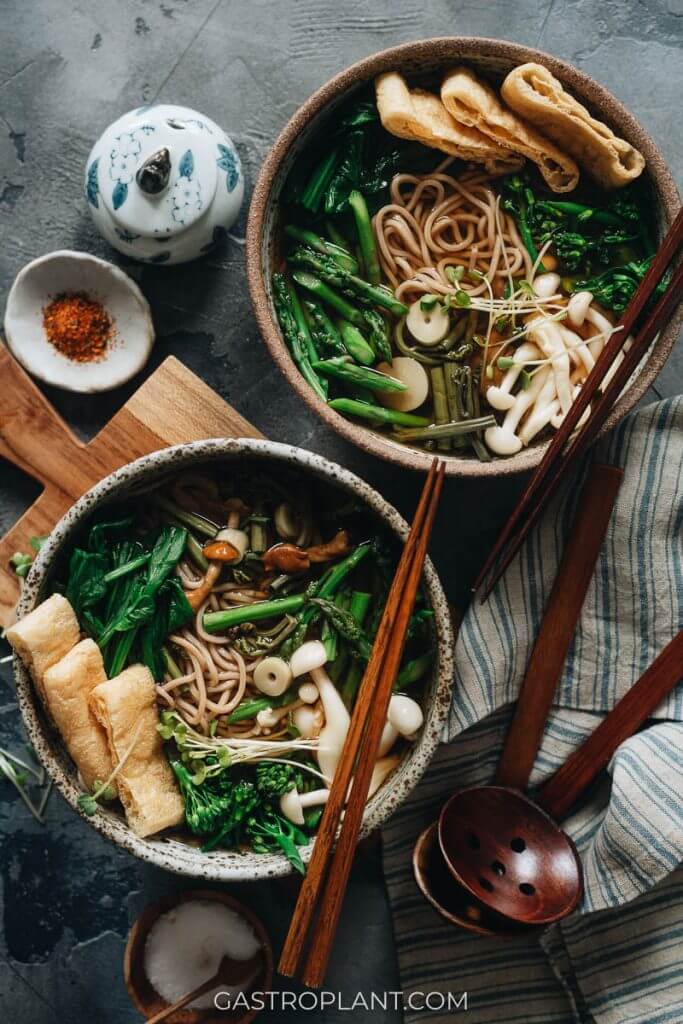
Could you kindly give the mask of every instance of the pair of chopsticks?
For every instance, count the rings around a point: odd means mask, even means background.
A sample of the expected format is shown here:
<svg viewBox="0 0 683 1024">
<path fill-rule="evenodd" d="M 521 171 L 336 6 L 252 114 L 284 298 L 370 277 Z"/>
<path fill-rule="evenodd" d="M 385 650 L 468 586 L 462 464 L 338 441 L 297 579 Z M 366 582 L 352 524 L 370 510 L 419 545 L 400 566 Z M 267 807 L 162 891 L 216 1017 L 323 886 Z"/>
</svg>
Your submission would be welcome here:
<svg viewBox="0 0 683 1024">
<path fill-rule="evenodd" d="M 664 293 L 650 311 L 631 345 L 602 393 L 598 389 L 638 320 L 683 241 L 683 209 L 678 214 L 620 321 L 604 347 L 587 379 L 533 474 L 512 514 L 499 535 L 473 587 L 475 592 L 484 585 L 482 601 L 486 599 L 516 554 L 525 538 L 561 482 L 599 432 L 615 402 L 654 339 L 673 313 L 683 293 L 683 263 L 676 267 Z M 592 408 L 588 420 L 575 436 L 571 437 L 585 411 L 592 402 Z"/>
<path fill-rule="evenodd" d="M 295 908 L 278 967 L 280 974 L 294 976 L 304 955 L 307 937 L 312 928 L 308 954 L 301 976 L 303 983 L 318 988 L 323 982 L 340 914 L 393 686 L 400 664 L 409 622 L 412 613 L 443 482 L 445 463 L 436 459 L 432 463 L 420 499 L 387 599 L 364 676 L 359 689 L 342 755 L 336 770 L 315 842 L 312 855 Z M 335 839 L 345 803 L 346 807 L 336 847 Z"/>
</svg>

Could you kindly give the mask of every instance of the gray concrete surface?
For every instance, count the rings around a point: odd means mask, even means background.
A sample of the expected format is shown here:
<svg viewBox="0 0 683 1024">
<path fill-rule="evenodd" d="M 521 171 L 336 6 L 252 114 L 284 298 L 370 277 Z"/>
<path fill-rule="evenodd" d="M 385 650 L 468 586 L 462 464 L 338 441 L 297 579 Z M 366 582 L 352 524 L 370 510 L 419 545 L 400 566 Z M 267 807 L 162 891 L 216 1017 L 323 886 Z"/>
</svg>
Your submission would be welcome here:
<svg viewBox="0 0 683 1024">
<path fill-rule="evenodd" d="M 102 129 L 123 111 L 156 99 L 195 106 L 226 127 L 237 143 L 250 186 L 272 140 L 296 107 L 323 81 L 359 57 L 401 41 L 451 33 L 497 36 L 542 47 L 576 63 L 612 89 L 647 126 L 676 172 L 681 168 L 680 85 L 683 75 L 683 0 L 429 0 L 358 0 L 241 0 L 4 0 L 0 6 L 0 291 L 4 296 L 16 272 L 28 260 L 55 248 L 80 248 L 118 259 L 92 229 L 81 191 L 82 170 L 90 146 Z M 59 797 L 52 797 L 44 830 L 34 825 L 9 785 L 0 782 L 0 1019 L 8 1024 L 129 1024 L 140 1019 L 128 1002 L 121 977 L 121 955 L 129 922 L 146 900 L 185 883 L 119 852 L 73 815 Z M 319 451 L 365 475 L 407 513 L 413 506 L 419 481 L 366 457 L 331 434 L 294 399 L 268 357 L 252 322 L 240 242 L 233 241 L 202 263 L 173 268 L 125 266 L 139 281 L 153 307 L 158 335 L 152 366 L 170 352 L 177 355 L 269 436 Z M 365 992 L 397 989 L 398 980 L 376 844 L 358 859 L 336 947 L 329 988 Z M 492 485 L 449 483 L 434 553 L 451 598 L 462 601 L 473 571 L 522 484 L 520 480 Z M 74 399 L 51 389 L 49 397 L 81 435 L 92 436 L 132 390 L 128 387 L 105 397 Z M 262 914 L 279 942 L 293 903 L 293 889 L 285 883 L 235 887 Z M 0 528 L 6 528 L 36 494 L 35 484 L 0 463 Z M 17 746 L 22 737 L 8 666 L 0 676 L 0 745 Z M 679 346 L 648 396 L 649 401 L 681 391 L 683 357 Z M 280 1014 L 280 1021 L 349 1019 L 345 1012 Z M 372 1013 L 373 1020 L 396 1021 L 397 1013 Z M 244 235 L 244 214 L 234 236 Z M 371 1019 L 357 1010 L 353 1020 Z"/>
</svg>

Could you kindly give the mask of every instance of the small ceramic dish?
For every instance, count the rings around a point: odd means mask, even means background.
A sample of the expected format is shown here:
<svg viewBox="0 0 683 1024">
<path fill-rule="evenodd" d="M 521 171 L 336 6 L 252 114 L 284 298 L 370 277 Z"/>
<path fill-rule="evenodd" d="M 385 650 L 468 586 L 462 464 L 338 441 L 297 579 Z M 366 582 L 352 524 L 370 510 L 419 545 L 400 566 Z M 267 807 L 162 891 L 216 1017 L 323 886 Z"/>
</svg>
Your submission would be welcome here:
<svg viewBox="0 0 683 1024">
<path fill-rule="evenodd" d="M 270 939 L 262 923 L 250 909 L 225 893 L 213 890 L 198 889 L 171 894 L 146 907 L 131 927 L 124 954 L 124 980 L 132 1002 L 145 1019 L 163 1010 L 168 1004 L 154 989 L 144 970 L 145 946 L 149 932 L 160 916 L 174 909 L 183 903 L 195 900 L 216 901 L 234 911 L 251 925 L 261 945 L 263 957 L 263 967 L 259 976 L 251 987 L 261 992 L 269 991 L 272 985 L 273 971 L 273 952 Z M 248 1024 L 258 1012 L 255 1008 L 245 1011 L 240 1007 L 233 1010 L 210 1011 L 185 1009 L 177 1011 L 168 1018 L 168 1024 Z"/>
<path fill-rule="evenodd" d="M 503 40 L 454 36 L 406 43 L 363 58 L 324 84 L 296 111 L 275 142 L 262 167 L 253 193 L 246 235 L 247 278 L 257 322 L 270 354 L 299 398 L 341 436 L 366 451 L 400 466 L 427 472 L 432 458 L 429 451 L 393 440 L 390 434 L 345 418 L 317 396 L 296 367 L 283 338 L 273 306 L 271 280 L 273 271 L 281 266 L 279 199 L 295 160 L 318 135 L 329 129 L 329 120 L 334 110 L 383 72 L 396 71 L 415 81 L 442 73 L 446 69 L 462 62 L 495 84 L 500 82 L 513 67 L 533 61 L 546 66 L 579 101 L 636 147 L 646 159 L 645 180 L 650 190 L 660 238 L 680 210 L 680 199 L 673 177 L 653 140 L 632 115 L 606 88 L 572 65 L 546 53 Z M 679 309 L 662 331 L 607 418 L 601 434 L 607 433 L 641 399 L 663 366 L 678 337 L 683 312 Z M 540 460 L 547 445 L 547 437 L 509 457 L 482 462 L 474 456 L 444 453 L 447 473 L 464 476 L 497 476 L 531 470 Z"/>
<path fill-rule="evenodd" d="M 346 469 L 310 452 L 270 441 L 239 438 L 197 441 L 160 450 L 116 470 L 84 494 L 58 523 L 38 555 L 24 585 L 17 615 L 21 618 L 49 595 L 50 583 L 88 519 L 125 500 L 129 494 L 149 490 L 175 473 L 203 471 L 227 476 L 233 466 L 293 470 L 320 481 L 363 504 L 384 530 L 403 540 L 407 536 L 408 524 L 376 490 Z M 424 724 L 416 740 L 406 748 L 399 763 L 366 805 L 360 838 L 379 827 L 400 805 L 419 780 L 440 741 L 443 724 L 449 711 L 453 672 L 453 633 L 447 600 L 431 561 L 425 560 L 423 583 L 426 597 L 434 612 L 435 661 L 430 676 L 425 680 L 423 698 Z M 204 852 L 186 831 L 172 830 L 146 838 L 137 837 L 115 805 L 102 805 L 86 822 L 116 844 L 144 860 L 171 871 L 209 881 L 255 880 L 292 874 L 292 865 L 284 855 L 225 849 Z M 18 699 L 27 732 L 39 758 L 63 796 L 76 812 L 83 791 L 74 765 L 53 725 L 48 721 L 42 702 L 23 663 L 15 656 L 15 674 Z M 314 839 L 299 849 L 304 863 L 310 860 Z"/>
<path fill-rule="evenodd" d="M 126 382 L 146 364 L 154 341 L 154 329 L 149 305 L 136 283 L 115 265 L 84 252 L 60 250 L 45 255 L 27 264 L 16 277 L 8 297 L 4 324 L 7 343 L 12 353 L 28 372 L 45 383 L 75 392 L 92 393 L 109 390 Z M 64 294 L 81 293 L 101 303 L 112 321 L 113 333 L 103 358 L 96 361 L 78 362 L 63 355 L 48 340 L 43 322 L 44 310 L 54 298 Z"/>
</svg>

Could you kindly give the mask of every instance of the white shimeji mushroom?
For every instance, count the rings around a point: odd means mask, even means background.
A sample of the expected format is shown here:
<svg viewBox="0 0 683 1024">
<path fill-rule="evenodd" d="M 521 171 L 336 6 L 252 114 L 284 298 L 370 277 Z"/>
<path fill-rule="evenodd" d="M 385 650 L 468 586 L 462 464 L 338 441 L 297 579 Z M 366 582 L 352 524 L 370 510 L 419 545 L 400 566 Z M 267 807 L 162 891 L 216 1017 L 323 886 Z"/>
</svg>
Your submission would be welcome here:
<svg viewBox="0 0 683 1024">
<path fill-rule="evenodd" d="M 561 281 L 560 275 L 554 272 L 550 272 L 538 275 L 532 281 L 532 287 L 537 297 L 546 299 L 557 294 Z"/>
<path fill-rule="evenodd" d="M 397 755 L 390 755 L 380 759 L 376 762 L 371 779 L 368 794 L 368 798 L 372 797 L 392 771 L 398 766 L 401 758 Z"/>
<path fill-rule="evenodd" d="M 486 401 L 494 408 L 501 411 L 506 411 L 514 405 L 515 399 L 511 392 L 513 387 L 527 362 L 537 360 L 541 357 L 541 353 L 537 346 L 529 342 L 525 342 L 518 347 L 514 354 L 514 363 L 507 371 L 499 386 L 490 385 L 486 391 Z"/>
<path fill-rule="evenodd" d="M 581 291 L 573 294 L 569 300 L 567 306 L 567 317 L 569 322 L 575 327 L 579 327 L 583 325 L 589 308 L 593 300 L 593 294 L 589 291 Z"/>
<path fill-rule="evenodd" d="M 529 338 L 538 344 L 545 356 L 549 358 L 555 380 L 557 396 L 563 412 L 568 411 L 571 403 L 570 358 L 557 323 L 547 318 L 536 318 L 531 324 L 528 331 Z"/>
<path fill-rule="evenodd" d="M 514 404 L 508 411 L 501 425 L 488 428 L 484 433 L 484 440 L 490 450 L 499 455 L 511 455 L 521 451 L 522 443 L 516 432 L 522 418 L 534 404 L 548 377 L 553 372 L 549 366 L 544 366 L 534 374 L 528 389 L 518 391 Z"/>
<path fill-rule="evenodd" d="M 295 787 L 280 797 L 280 809 L 282 813 L 288 820 L 297 825 L 303 825 L 305 820 L 303 811 L 307 808 L 325 804 L 329 796 L 329 789 L 320 789 L 300 794 Z"/>
<path fill-rule="evenodd" d="M 295 678 L 308 673 L 317 687 L 324 711 L 325 724 L 319 735 L 316 754 L 320 770 L 327 779 L 333 779 L 340 758 L 350 723 L 349 714 L 334 684 L 324 669 L 327 657 L 324 645 L 318 640 L 303 643 L 294 653 L 290 661 L 290 667 Z"/>
<path fill-rule="evenodd" d="M 564 325 L 558 323 L 558 328 L 571 358 L 575 365 L 582 364 L 585 369 L 586 374 L 590 372 L 595 364 L 595 360 L 586 342 L 579 335 L 565 327 Z"/>
<path fill-rule="evenodd" d="M 318 736 L 324 724 L 324 717 L 321 705 L 313 705 L 304 703 L 296 708 L 292 714 L 292 723 L 300 735 L 304 739 L 312 739 Z"/>
</svg>

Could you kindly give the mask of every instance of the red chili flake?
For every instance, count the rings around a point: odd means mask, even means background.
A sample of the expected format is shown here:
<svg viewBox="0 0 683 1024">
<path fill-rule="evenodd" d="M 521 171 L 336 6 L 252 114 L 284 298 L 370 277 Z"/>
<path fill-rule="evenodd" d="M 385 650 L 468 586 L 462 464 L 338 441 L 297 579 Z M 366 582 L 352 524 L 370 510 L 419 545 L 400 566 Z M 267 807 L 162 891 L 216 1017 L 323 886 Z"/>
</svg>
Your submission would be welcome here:
<svg viewBox="0 0 683 1024">
<path fill-rule="evenodd" d="M 43 325 L 49 342 L 62 354 L 69 359 L 78 362 L 90 362 L 103 359 L 113 334 L 113 322 L 101 303 L 82 293 L 65 293 L 55 297 L 43 311 Z"/>
</svg>

